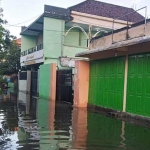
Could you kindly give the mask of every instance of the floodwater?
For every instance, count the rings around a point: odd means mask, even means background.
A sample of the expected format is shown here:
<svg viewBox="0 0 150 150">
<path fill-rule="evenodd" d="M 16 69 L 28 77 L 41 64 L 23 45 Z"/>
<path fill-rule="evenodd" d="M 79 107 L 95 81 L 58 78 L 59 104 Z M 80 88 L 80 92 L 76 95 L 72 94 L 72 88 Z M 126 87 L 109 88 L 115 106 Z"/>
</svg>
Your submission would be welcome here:
<svg viewBox="0 0 150 150">
<path fill-rule="evenodd" d="M 113 118 L 107 117 L 103 115 L 89 112 L 85 109 L 78 109 L 74 108 L 69 104 L 62 102 L 57 102 L 56 104 L 47 100 L 42 99 L 38 99 L 25 94 L 20 92 L 18 94 L 14 94 L 9 92 L 3 96 L 3 100 L 0 100 L 0 150 L 150 150 L 150 128 L 139 126 L 132 124 Z"/>
</svg>

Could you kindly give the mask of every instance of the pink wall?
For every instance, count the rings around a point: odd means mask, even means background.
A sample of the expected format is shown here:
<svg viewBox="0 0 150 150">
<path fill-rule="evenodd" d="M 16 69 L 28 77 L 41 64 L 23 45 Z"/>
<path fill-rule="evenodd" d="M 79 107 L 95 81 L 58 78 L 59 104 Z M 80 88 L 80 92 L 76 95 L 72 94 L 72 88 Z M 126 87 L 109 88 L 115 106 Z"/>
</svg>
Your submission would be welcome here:
<svg viewBox="0 0 150 150">
<path fill-rule="evenodd" d="M 77 107 L 87 107 L 88 100 L 88 96 L 89 82 L 89 62 L 85 61 L 76 61 L 75 64 L 75 69 L 74 84 L 74 106 Z"/>
<path fill-rule="evenodd" d="M 50 65 L 51 76 L 50 77 L 50 92 L 48 93 L 50 93 L 49 97 L 51 97 L 49 99 L 53 101 L 57 100 L 56 99 L 56 64 L 54 63 Z"/>
</svg>

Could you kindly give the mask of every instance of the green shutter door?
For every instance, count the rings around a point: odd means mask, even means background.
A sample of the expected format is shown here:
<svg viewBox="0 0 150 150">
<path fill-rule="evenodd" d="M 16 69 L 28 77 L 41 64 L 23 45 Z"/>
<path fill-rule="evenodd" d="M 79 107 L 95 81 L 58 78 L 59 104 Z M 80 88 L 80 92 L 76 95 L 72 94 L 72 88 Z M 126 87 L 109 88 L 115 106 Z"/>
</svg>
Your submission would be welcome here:
<svg viewBox="0 0 150 150">
<path fill-rule="evenodd" d="M 129 58 L 129 64 L 128 77 L 127 96 L 127 112 L 145 116 L 150 116 L 150 54 L 143 54 L 145 55 L 141 55 L 131 56 Z"/>
<path fill-rule="evenodd" d="M 89 96 L 89 104 L 118 110 L 122 110 L 123 106 L 123 97 L 124 79 L 124 72 L 125 62 L 125 58 L 114 58 L 110 59 L 100 60 L 95 61 L 91 61 L 90 66 L 90 77 Z"/>
</svg>

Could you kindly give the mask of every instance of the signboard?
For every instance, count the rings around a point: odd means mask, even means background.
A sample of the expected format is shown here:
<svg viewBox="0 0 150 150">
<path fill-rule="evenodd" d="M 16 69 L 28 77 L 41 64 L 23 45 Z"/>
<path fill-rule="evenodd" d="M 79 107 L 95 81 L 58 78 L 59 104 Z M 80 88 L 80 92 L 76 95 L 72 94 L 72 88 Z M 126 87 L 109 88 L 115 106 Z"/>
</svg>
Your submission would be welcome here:
<svg viewBox="0 0 150 150">
<path fill-rule="evenodd" d="M 25 55 L 27 56 L 23 56 L 20 58 L 20 62 L 21 66 L 30 65 L 44 62 L 44 55 L 43 50 L 39 50 L 41 51 L 37 51 L 31 54 Z"/>
</svg>

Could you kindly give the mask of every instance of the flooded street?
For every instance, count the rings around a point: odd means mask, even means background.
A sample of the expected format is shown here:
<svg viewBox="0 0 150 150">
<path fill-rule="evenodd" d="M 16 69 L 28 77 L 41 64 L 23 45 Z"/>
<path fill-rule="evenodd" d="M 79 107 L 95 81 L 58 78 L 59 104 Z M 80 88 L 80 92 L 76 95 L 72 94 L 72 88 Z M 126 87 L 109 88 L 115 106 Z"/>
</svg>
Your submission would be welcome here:
<svg viewBox="0 0 150 150">
<path fill-rule="evenodd" d="M 139 126 L 132 124 L 113 118 L 107 117 L 103 115 L 90 112 L 87 112 L 86 109 L 81 109 L 73 108 L 70 104 L 62 102 L 57 102 L 56 104 L 47 100 L 41 99 L 37 99 L 36 97 L 32 97 L 23 93 L 13 94 L 8 93 L 8 96 L 3 97 L 3 100 L 0 100 L 0 150 L 150 150 L 150 128 Z"/>
</svg>

